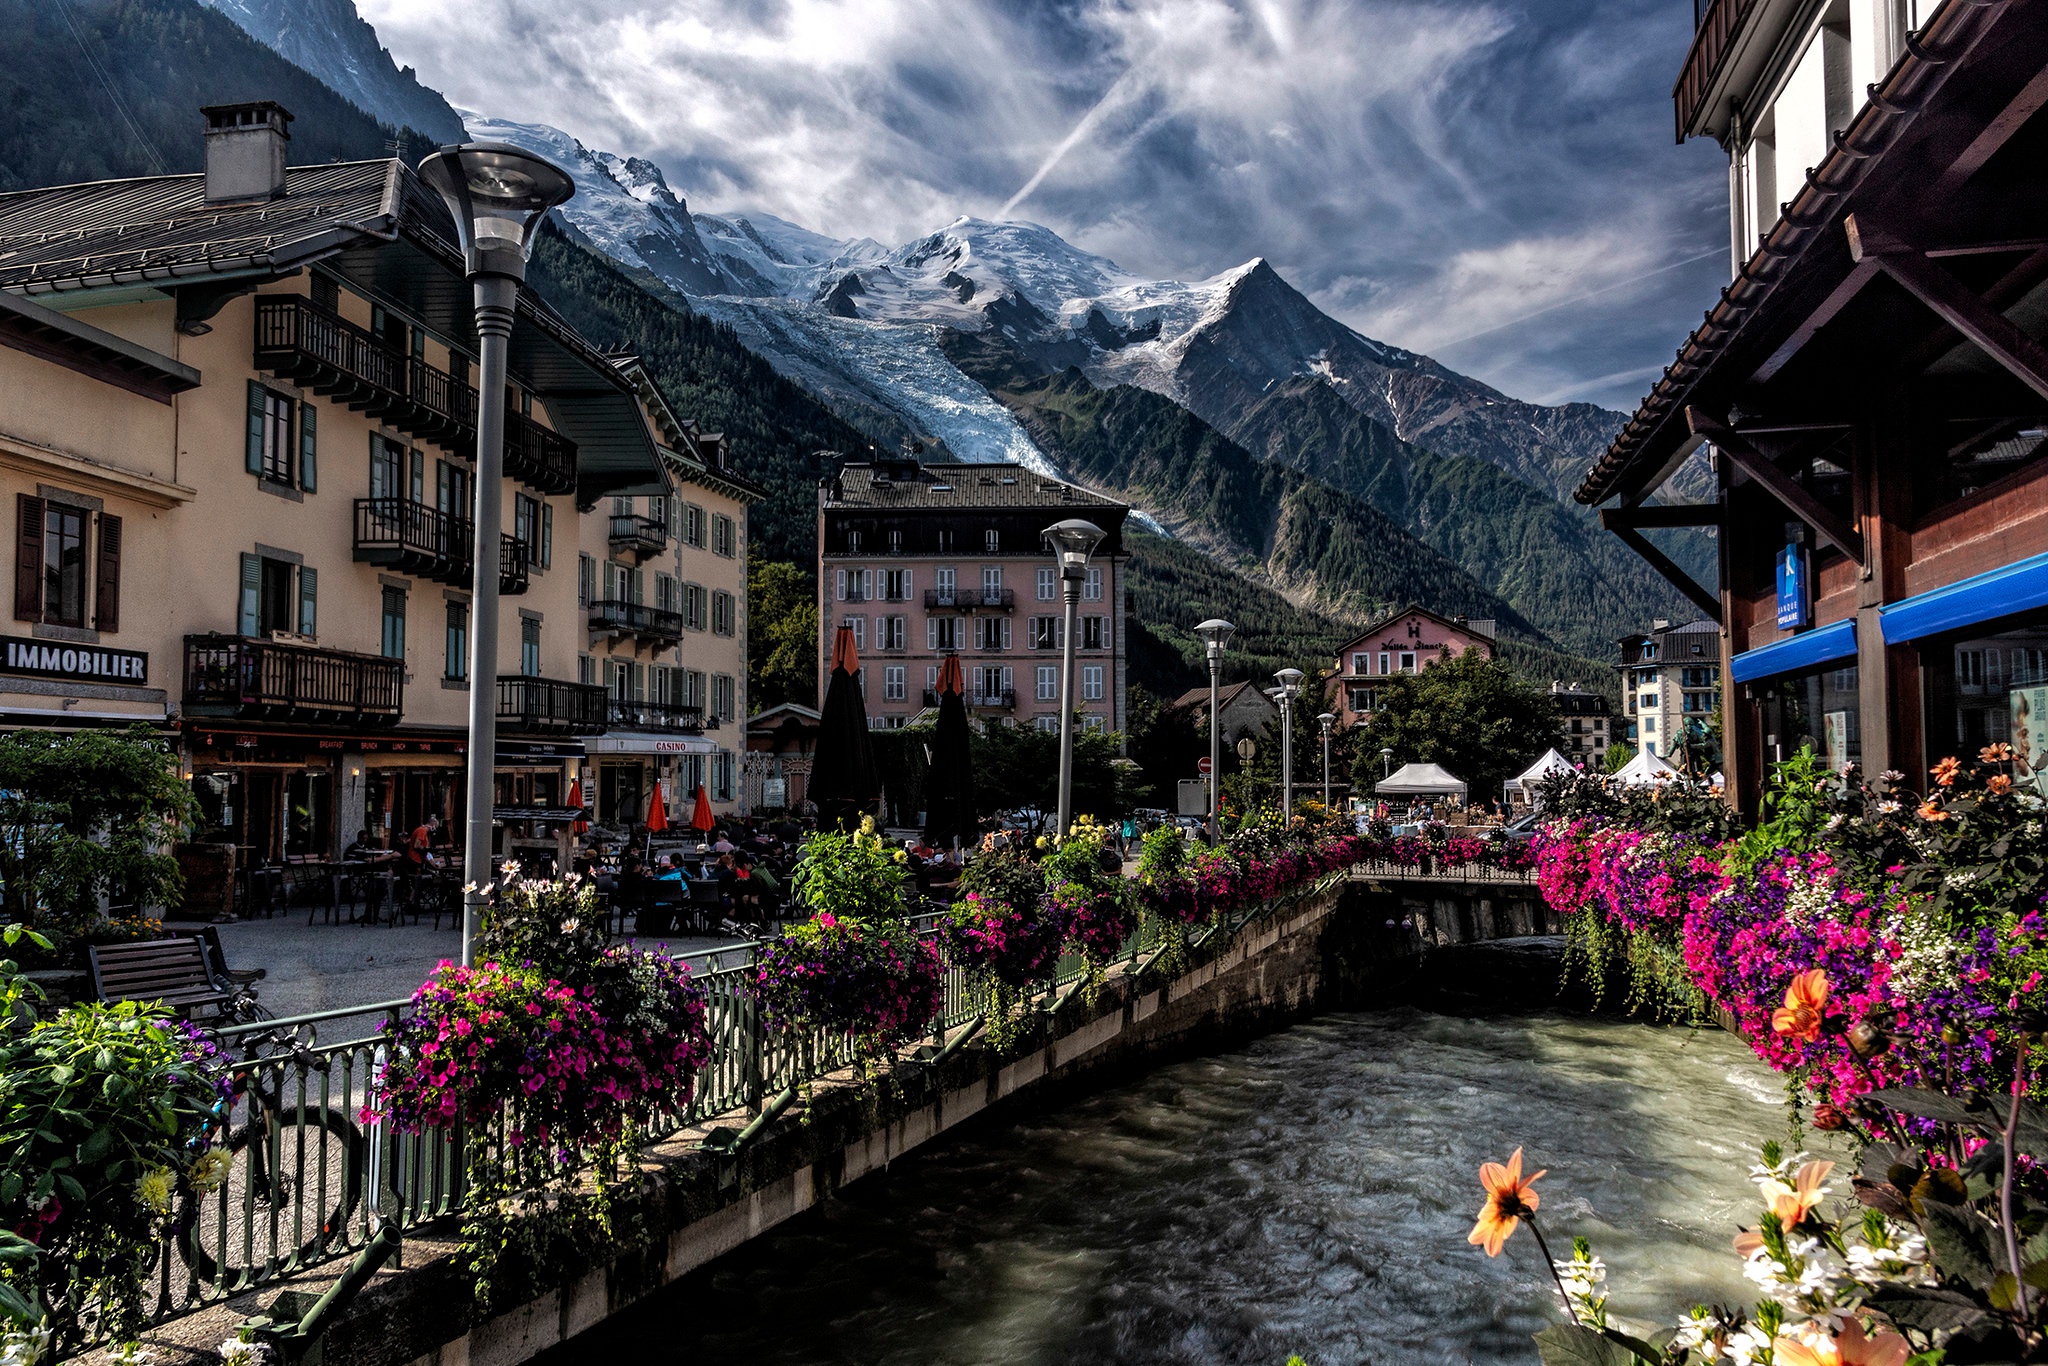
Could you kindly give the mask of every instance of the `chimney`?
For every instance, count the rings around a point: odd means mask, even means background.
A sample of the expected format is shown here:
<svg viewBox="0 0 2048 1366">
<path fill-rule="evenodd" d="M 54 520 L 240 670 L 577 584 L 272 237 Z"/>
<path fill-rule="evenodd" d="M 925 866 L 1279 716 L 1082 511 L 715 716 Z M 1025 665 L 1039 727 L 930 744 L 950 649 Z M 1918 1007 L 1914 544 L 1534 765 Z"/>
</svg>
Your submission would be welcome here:
<svg viewBox="0 0 2048 1366">
<path fill-rule="evenodd" d="M 274 101 L 265 101 L 204 107 L 205 197 L 208 204 L 280 198 L 285 188 L 288 125 L 294 116 Z"/>
<path fill-rule="evenodd" d="M 1670 627 L 1670 623 L 1669 619 L 1661 618 L 1654 618 L 1652 624 L 1652 632 L 1658 632 L 1666 630 Z"/>
</svg>

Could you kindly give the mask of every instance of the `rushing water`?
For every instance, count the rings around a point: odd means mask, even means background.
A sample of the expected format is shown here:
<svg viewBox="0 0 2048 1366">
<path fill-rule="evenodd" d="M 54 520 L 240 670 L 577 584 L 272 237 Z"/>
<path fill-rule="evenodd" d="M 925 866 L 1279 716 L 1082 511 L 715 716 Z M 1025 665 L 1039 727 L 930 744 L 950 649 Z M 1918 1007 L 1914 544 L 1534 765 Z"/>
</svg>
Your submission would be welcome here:
<svg viewBox="0 0 2048 1366">
<path fill-rule="evenodd" d="M 1609 1263 L 1613 1310 L 1639 1324 L 1669 1321 L 1695 1298 L 1747 1299 L 1728 1239 L 1756 1208 L 1744 1171 L 1762 1140 L 1785 1133 L 1781 1084 L 1726 1035 L 1555 1015 L 1470 1019 L 1404 1010 L 1321 1018 L 1222 1056 L 1185 1062 L 1049 1112 L 978 1124 L 847 1188 L 837 1197 L 556 1352 L 553 1366 L 585 1362 L 1017 1366 L 1059 1363 L 1281 1363 L 1298 1351 L 1316 1366 L 1535 1362 L 1529 1335 L 1557 1315 L 1549 1283 L 1525 1229 L 1494 1262 L 1464 1241 L 1481 1199 L 1475 1168 L 1520 1146 L 1550 1174 L 1539 1184 L 1544 1225 L 1561 1256 L 1580 1232 Z"/>
</svg>

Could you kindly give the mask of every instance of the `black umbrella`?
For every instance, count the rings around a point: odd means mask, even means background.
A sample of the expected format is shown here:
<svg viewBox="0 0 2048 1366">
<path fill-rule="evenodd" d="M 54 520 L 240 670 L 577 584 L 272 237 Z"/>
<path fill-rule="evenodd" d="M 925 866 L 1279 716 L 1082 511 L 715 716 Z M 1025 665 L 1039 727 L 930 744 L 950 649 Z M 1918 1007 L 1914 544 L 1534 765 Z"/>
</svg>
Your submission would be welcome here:
<svg viewBox="0 0 2048 1366">
<path fill-rule="evenodd" d="M 948 656 L 941 667 L 937 686 L 939 705 L 926 786 L 926 841 L 941 848 L 950 842 L 973 842 L 976 829 L 974 782 L 969 725 L 963 698 L 962 671 L 957 657 Z"/>
<path fill-rule="evenodd" d="M 864 704 L 857 677 L 860 667 L 850 625 L 841 624 L 836 637 L 831 675 L 824 703 L 808 791 L 809 799 L 818 805 L 823 829 L 839 824 L 852 825 L 871 810 L 882 786 L 873 756 Z"/>
</svg>

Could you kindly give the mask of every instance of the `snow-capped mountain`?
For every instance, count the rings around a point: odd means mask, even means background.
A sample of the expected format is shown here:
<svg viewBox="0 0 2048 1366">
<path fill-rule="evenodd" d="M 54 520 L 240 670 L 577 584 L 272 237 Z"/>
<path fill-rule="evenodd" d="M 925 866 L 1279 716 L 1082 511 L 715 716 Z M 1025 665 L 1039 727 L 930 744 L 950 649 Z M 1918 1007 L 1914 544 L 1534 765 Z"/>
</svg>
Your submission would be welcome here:
<svg viewBox="0 0 2048 1366">
<path fill-rule="evenodd" d="M 401 68 L 381 45 L 373 28 L 358 16 L 352 0 L 198 0 L 227 16 L 246 32 L 384 123 L 413 130 L 445 143 L 462 140 L 462 122 L 438 92 L 421 85 L 412 67 Z"/>
</svg>

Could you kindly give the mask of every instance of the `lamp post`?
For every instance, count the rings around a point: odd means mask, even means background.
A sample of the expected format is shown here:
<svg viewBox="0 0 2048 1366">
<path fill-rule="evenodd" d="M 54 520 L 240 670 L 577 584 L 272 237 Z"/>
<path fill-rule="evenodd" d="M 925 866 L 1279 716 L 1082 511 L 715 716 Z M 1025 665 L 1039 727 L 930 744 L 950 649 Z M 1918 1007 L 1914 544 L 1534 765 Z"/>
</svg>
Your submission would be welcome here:
<svg viewBox="0 0 2048 1366">
<path fill-rule="evenodd" d="M 1333 729 L 1336 719 L 1335 715 L 1327 712 L 1317 715 L 1317 720 L 1321 731 L 1323 780 L 1322 785 L 1322 800 L 1326 813 L 1331 806 L 1331 787 L 1330 748 Z"/>
<path fill-rule="evenodd" d="M 1291 823 L 1292 799 L 1292 735 L 1291 710 L 1294 699 L 1300 695 L 1305 674 L 1300 669 L 1286 668 L 1276 672 L 1275 678 L 1279 685 L 1274 691 L 1281 710 L 1282 724 L 1282 811 L 1284 823 Z"/>
<path fill-rule="evenodd" d="M 1390 763 L 1393 752 L 1390 748 L 1383 748 L 1380 752 L 1383 762 L 1383 779 L 1390 775 Z"/>
<path fill-rule="evenodd" d="M 1072 818 L 1072 776 L 1074 741 L 1073 688 L 1076 612 L 1089 557 L 1107 533 L 1094 524 L 1080 519 L 1067 519 L 1047 529 L 1044 535 L 1053 547 L 1060 570 L 1064 608 L 1060 697 L 1061 712 L 1056 839 L 1066 839 Z"/>
<path fill-rule="evenodd" d="M 1232 623 L 1220 618 L 1212 618 L 1199 623 L 1194 629 L 1195 633 L 1205 644 L 1209 674 L 1209 715 L 1210 719 L 1208 793 L 1208 828 L 1212 845 L 1220 841 L 1219 808 L 1218 798 L 1220 771 L 1220 718 L 1219 714 L 1220 678 L 1223 654 L 1236 629 Z"/>
<path fill-rule="evenodd" d="M 550 163 L 510 144 L 483 142 L 443 147 L 420 162 L 420 178 L 442 196 L 453 219 L 473 297 L 479 356 L 469 669 L 469 717 L 466 764 L 465 896 L 461 961 L 471 965 L 480 912 L 492 880 L 491 845 L 496 727 L 496 691 L 507 358 L 518 295 L 535 235 L 548 210 L 574 195 L 572 179 Z"/>
</svg>

